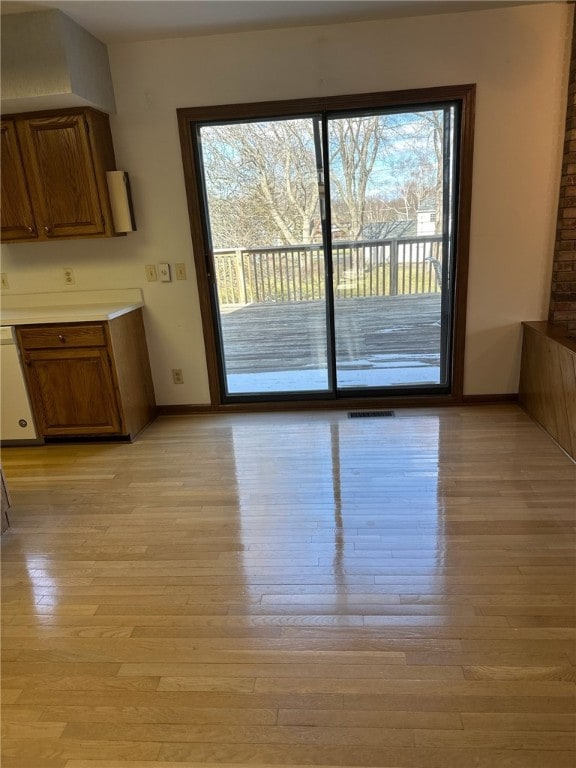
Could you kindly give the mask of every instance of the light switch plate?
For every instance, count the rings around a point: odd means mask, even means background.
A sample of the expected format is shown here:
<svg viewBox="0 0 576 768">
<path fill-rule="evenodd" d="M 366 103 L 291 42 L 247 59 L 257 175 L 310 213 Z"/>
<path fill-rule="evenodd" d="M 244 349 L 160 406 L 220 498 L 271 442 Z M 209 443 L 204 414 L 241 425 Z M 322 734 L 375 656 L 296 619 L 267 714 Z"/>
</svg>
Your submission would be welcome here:
<svg viewBox="0 0 576 768">
<path fill-rule="evenodd" d="M 159 278 L 161 282 L 171 282 L 172 278 L 170 264 L 166 263 L 158 263 L 158 270 Z"/>
</svg>

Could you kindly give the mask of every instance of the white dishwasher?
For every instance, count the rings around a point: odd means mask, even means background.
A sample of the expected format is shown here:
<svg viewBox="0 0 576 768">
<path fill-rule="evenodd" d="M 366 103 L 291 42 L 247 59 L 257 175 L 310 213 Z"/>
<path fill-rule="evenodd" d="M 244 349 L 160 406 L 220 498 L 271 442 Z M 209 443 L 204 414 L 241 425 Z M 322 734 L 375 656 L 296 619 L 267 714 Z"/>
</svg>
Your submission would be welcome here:
<svg viewBox="0 0 576 768">
<path fill-rule="evenodd" d="M 37 435 L 27 390 L 22 369 L 20 356 L 15 337 L 14 328 L 10 326 L 1 326 L 0 334 L 0 439 L 3 444 L 11 444 L 17 442 L 42 442 Z"/>
</svg>

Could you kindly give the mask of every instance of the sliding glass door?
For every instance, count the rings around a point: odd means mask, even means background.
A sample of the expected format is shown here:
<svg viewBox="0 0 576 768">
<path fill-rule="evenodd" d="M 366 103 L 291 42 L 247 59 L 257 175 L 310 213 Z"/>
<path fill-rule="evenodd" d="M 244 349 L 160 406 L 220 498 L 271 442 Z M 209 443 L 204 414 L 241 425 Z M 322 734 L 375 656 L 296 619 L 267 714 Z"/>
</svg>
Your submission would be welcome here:
<svg viewBox="0 0 576 768">
<path fill-rule="evenodd" d="M 189 124 L 196 174 L 196 194 L 211 304 L 221 400 L 317 399 L 363 395 L 449 394 L 452 385 L 454 324 L 455 248 L 461 107 L 458 100 L 396 107 L 331 110 L 230 119 L 197 120 Z"/>
<path fill-rule="evenodd" d="M 450 181 L 454 173 L 451 125 L 455 113 L 451 107 L 397 112 L 338 115 L 327 119 L 330 179 L 330 197 L 336 365 L 336 385 L 339 390 L 436 387 L 448 385 L 450 320 L 449 310 L 451 235 L 454 205 L 450 192 Z"/>
<path fill-rule="evenodd" d="M 201 151 L 207 229 L 214 286 L 214 306 L 220 341 L 220 360 L 226 395 L 268 395 L 278 393 L 330 393 L 326 299 L 326 265 L 321 198 L 322 154 L 319 117 L 292 118 L 198 126 L 198 138 Z"/>
</svg>

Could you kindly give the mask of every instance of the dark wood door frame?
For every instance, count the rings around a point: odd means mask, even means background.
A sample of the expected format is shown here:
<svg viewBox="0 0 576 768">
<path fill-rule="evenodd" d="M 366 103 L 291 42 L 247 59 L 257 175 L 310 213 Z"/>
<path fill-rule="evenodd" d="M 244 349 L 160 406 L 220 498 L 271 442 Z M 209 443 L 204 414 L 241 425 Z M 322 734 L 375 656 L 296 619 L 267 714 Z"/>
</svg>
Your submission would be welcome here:
<svg viewBox="0 0 576 768">
<path fill-rule="evenodd" d="M 452 392 L 445 395 L 401 397 L 373 397 L 330 400 L 331 405 L 342 407 L 364 404 L 431 405 L 464 402 L 463 388 L 470 222 L 475 103 L 475 84 L 466 84 L 433 88 L 336 96 L 331 97 L 221 105 L 178 109 L 177 113 L 190 224 L 203 329 L 212 410 L 258 410 L 262 407 L 286 407 L 286 402 L 279 403 L 223 404 L 221 398 L 221 373 L 218 358 L 218 344 L 212 315 L 209 255 L 203 217 L 203 205 L 199 189 L 200 169 L 192 138 L 192 131 L 196 123 L 223 120 L 239 121 L 257 118 L 296 116 L 340 110 L 348 111 L 411 106 L 432 107 L 438 103 L 457 102 L 460 107 L 460 128 L 458 138 L 456 209 L 455 263 L 454 276 L 454 316 L 452 334 Z M 316 399 L 298 401 L 297 407 L 320 407 L 329 403 Z"/>
</svg>

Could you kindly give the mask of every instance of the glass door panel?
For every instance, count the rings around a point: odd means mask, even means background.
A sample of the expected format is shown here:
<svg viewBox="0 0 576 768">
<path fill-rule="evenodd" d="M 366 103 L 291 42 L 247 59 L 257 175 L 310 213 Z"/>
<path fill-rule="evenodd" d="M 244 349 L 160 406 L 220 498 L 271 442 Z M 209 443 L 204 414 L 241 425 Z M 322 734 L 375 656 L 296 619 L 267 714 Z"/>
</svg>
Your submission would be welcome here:
<svg viewBox="0 0 576 768">
<path fill-rule="evenodd" d="M 264 396 L 281 393 L 312 393 L 330 391 L 326 313 L 325 278 L 326 271 L 320 199 L 322 165 L 319 117 L 312 117 L 198 125 L 197 131 L 206 215 L 207 240 L 210 245 L 209 270 L 213 281 L 220 348 L 220 366 L 226 395 Z"/>
<path fill-rule="evenodd" d="M 449 190 L 453 174 L 452 157 L 451 107 L 394 113 L 334 116 L 327 119 L 329 168 L 336 369 L 336 387 L 341 390 L 447 386 L 449 382 L 448 347 L 450 316 L 450 238 L 452 226 L 452 205 Z"/>
</svg>

